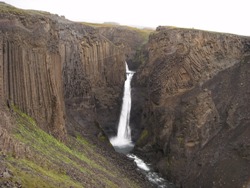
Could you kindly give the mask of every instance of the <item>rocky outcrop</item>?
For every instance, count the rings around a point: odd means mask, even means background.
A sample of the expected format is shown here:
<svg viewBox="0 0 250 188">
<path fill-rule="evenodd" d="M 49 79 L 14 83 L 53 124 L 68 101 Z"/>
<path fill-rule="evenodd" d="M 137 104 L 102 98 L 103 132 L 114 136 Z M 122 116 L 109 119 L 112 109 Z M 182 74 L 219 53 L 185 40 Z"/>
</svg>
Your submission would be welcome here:
<svg viewBox="0 0 250 188">
<path fill-rule="evenodd" d="M 88 124 L 95 124 L 98 128 L 100 125 L 108 136 L 114 136 L 117 132 L 116 128 L 118 123 L 122 96 L 121 80 L 124 81 L 125 75 L 119 73 L 124 72 L 124 65 L 117 63 L 108 63 L 115 60 L 120 62 L 121 57 L 125 59 L 129 65 L 130 69 L 137 69 L 137 68 L 141 62 L 137 60 L 138 53 L 143 45 L 147 40 L 148 36 L 151 31 L 150 29 L 139 29 L 131 27 L 117 25 L 106 23 L 102 24 L 86 23 L 82 23 L 84 27 L 92 28 L 92 34 L 94 31 L 95 36 L 99 35 L 103 36 L 115 45 L 108 47 L 109 51 L 105 50 L 110 43 L 98 43 L 98 48 L 94 50 L 98 57 L 93 61 L 104 61 L 104 63 L 100 63 L 86 72 L 88 72 L 87 77 L 91 77 L 91 84 L 81 73 L 78 80 L 82 80 L 83 84 L 86 85 L 87 91 L 79 90 L 76 91 L 84 93 L 84 100 L 85 99 L 84 103 L 79 102 L 79 97 L 74 97 L 74 100 L 70 99 L 71 104 L 75 99 L 77 105 L 81 103 L 80 107 L 76 107 L 73 105 L 68 103 L 72 108 L 75 114 L 67 113 L 74 115 L 74 121 L 76 121 L 82 126 L 86 126 Z M 87 127 L 92 134 L 102 136 L 103 134 L 96 129 L 92 130 L 93 127 Z M 99 74 L 97 70 L 103 74 L 109 75 L 110 80 L 102 76 L 98 76 L 94 77 L 94 71 Z M 96 38 L 90 38 L 92 45 L 95 44 Z M 84 121 L 80 116 L 84 113 L 86 113 Z M 109 53 L 105 56 L 111 58 L 103 58 L 103 53 Z M 64 84 L 68 87 L 72 87 L 72 83 L 68 84 Z M 80 66 L 75 66 L 78 72 Z M 93 114 L 93 108 L 97 112 Z M 111 49 L 117 49 L 119 46 L 119 51 Z M 117 67 L 110 67 L 111 64 Z M 121 56 L 121 51 L 125 55 Z M 75 87 L 79 87 L 78 82 Z M 97 87 L 93 87 L 93 85 L 98 85 Z M 86 46 L 86 42 L 82 45 Z M 87 58 L 83 54 L 83 58 Z M 67 90 L 71 93 L 71 89 Z M 89 102 L 89 106 L 85 104 Z M 75 48 L 75 51 L 80 48 Z M 82 55 L 80 57 L 75 59 L 82 58 Z M 72 70 L 67 68 L 67 71 Z M 84 66 L 83 69 L 87 69 Z M 119 84 L 116 80 L 119 80 Z"/>
<path fill-rule="evenodd" d="M 59 44 L 59 53 L 61 54 L 63 65 L 63 75 L 64 93 L 67 109 L 67 114 L 69 118 L 76 122 L 81 127 L 75 127 L 76 130 L 82 132 L 84 127 L 85 131 L 88 130 L 89 134 L 99 135 L 100 129 L 93 125 L 99 124 L 107 133 L 109 132 L 105 130 L 115 130 L 117 120 L 119 116 L 117 113 L 120 107 L 120 102 L 119 98 L 122 92 L 122 89 L 125 78 L 125 61 L 124 54 L 121 49 L 116 46 L 104 37 L 98 33 L 99 32 L 90 26 L 79 24 L 69 24 L 70 31 L 64 28 L 59 31 L 61 38 Z M 67 130 L 73 131 L 70 125 Z"/>
<path fill-rule="evenodd" d="M 125 57 L 128 64 L 131 70 L 135 70 L 139 67 L 140 61 L 139 63 L 137 58 L 136 58 L 142 47 L 148 40 L 149 35 L 153 30 L 149 28 L 144 28 L 140 29 L 132 27 L 126 26 L 103 24 L 97 25 L 95 24 L 97 29 L 100 33 L 122 49 L 125 54 Z"/>
<path fill-rule="evenodd" d="M 96 112 L 97 108 L 106 109 L 115 106 L 119 107 L 118 98 L 121 92 L 125 76 L 124 53 L 116 46 L 107 39 L 98 33 L 96 29 L 86 25 L 71 22 L 61 17 L 44 12 L 26 11 L 21 10 L 2 3 L 1 8 L 2 10 L 0 24 L 1 31 L 0 40 L 0 69 L 1 73 L 0 82 L 0 88 L 1 102 L 5 104 L 17 106 L 24 112 L 35 118 L 43 129 L 52 134 L 61 140 L 65 140 L 66 136 L 65 119 L 68 113 L 65 113 L 65 104 L 68 110 L 75 110 L 73 113 L 83 117 L 80 119 L 88 119 L 87 116 L 91 116 L 91 122 L 99 121 Z M 67 129 L 70 131 L 74 128 L 68 125 Z"/>
<path fill-rule="evenodd" d="M 10 132 L 13 128 L 14 121 L 11 117 L 11 116 L 10 112 L 2 110 L 2 106 L 0 106 L 0 116 L 1 114 L 0 123 L 0 151 L 2 155 L 6 155 L 12 153 L 12 155 L 16 158 L 18 158 L 22 156 L 29 157 L 30 157 L 30 149 L 24 144 L 17 141 Z"/>
<path fill-rule="evenodd" d="M 17 106 L 25 112 L 33 117 L 38 121 L 42 128 L 46 130 L 61 140 L 66 139 L 64 103 L 62 77 L 62 64 L 60 55 L 57 51 L 56 44 L 51 43 L 56 40 L 57 35 L 53 35 L 53 29 L 49 27 L 53 20 L 47 20 L 49 23 L 42 17 L 25 15 L 18 16 L 11 14 L 6 14 L 2 13 L 1 16 L 0 26 L 1 30 L 1 45 L 0 61 L 1 73 L 1 99 L 4 104 Z"/>
<path fill-rule="evenodd" d="M 137 151 L 148 158 L 161 173 L 179 186 L 186 187 L 237 187 L 246 186 L 249 176 L 249 162 L 250 158 L 249 151 L 249 114 L 248 108 L 250 104 L 249 93 L 250 43 L 250 39 L 247 37 L 188 29 L 183 29 L 167 27 L 159 27 L 156 32 L 151 34 L 146 50 L 148 54 L 148 59 L 135 76 L 137 89 L 144 88 L 146 94 L 143 102 L 138 102 L 143 105 L 133 112 L 141 115 L 138 122 L 145 127 L 137 143 Z"/>
</svg>

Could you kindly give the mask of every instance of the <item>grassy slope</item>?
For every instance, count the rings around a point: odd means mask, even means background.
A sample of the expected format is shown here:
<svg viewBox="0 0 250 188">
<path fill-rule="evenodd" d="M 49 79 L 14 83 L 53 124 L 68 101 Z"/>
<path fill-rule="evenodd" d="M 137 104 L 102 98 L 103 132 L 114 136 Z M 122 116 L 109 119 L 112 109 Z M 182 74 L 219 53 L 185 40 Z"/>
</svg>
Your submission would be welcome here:
<svg viewBox="0 0 250 188">
<path fill-rule="evenodd" d="M 105 159 L 102 155 L 97 153 L 95 146 L 91 144 L 81 136 L 77 136 L 77 138 L 69 137 L 67 144 L 60 142 L 39 128 L 34 120 L 16 108 L 14 108 L 16 120 L 17 120 L 17 127 L 13 133 L 13 137 L 17 142 L 22 143 L 28 148 L 26 155 L 24 152 L 25 157 L 16 156 L 15 153 L 10 153 L 4 158 L 4 162 L 12 175 L 8 180 L 13 184 L 19 182 L 24 187 L 71 187 L 69 186 L 78 187 L 139 187 L 136 183 L 124 177 L 114 164 Z M 0 177 L 0 183 L 3 181 Z"/>
<path fill-rule="evenodd" d="M 0 7 L 1 13 L 7 14 L 6 13 L 10 14 L 21 15 L 25 15 L 29 14 L 36 15 L 50 15 L 50 13 L 43 11 L 32 10 L 28 10 L 20 9 L 10 5 L 3 2 L 0 2 Z"/>
</svg>

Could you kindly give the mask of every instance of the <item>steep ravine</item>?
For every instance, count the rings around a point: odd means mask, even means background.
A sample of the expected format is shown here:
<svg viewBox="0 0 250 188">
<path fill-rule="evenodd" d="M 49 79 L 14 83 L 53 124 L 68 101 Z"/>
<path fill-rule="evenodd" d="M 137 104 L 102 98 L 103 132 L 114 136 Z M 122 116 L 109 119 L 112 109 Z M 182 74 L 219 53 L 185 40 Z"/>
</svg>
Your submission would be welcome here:
<svg viewBox="0 0 250 188">
<path fill-rule="evenodd" d="M 107 38 L 119 47 L 125 54 L 126 62 L 131 70 L 137 70 L 140 65 L 143 64 L 145 55 L 144 53 L 147 53 L 147 50 L 144 50 L 146 43 L 147 45 L 149 34 L 154 31 L 149 28 L 140 29 L 127 26 L 118 25 L 110 24 L 101 24 L 85 23 L 92 26 L 96 28 L 98 32 Z M 132 113 L 131 116 L 132 120 L 130 121 L 130 125 L 132 129 L 132 139 L 134 143 L 138 138 L 143 126 L 142 127 L 138 121 L 138 110 L 133 110 L 137 113 Z M 137 103 L 140 101 L 142 102 L 144 97 L 143 97 L 146 93 L 136 87 L 132 87 L 132 100 L 136 99 Z M 114 136 L 118 130 L 110 129 L 114 123 L 113 124 L 110 118 L 109 118 L 107 123 L 104 123 L 104 128 L 108 135 Z M 116 117 L 120 115 L 120 108 L 113 108 L 114 111 L 118 112 Z M 141 108 L 141 105 L 133 105 L 132 108 Z M 114 119 L 115 124 L 118 125 L 117 119 Z M 122 102 L 120 100 L 120 105 Z M 119 96 L 122 98 L 122 95 Z M 133 85 L 133 80 L 132 83 Z"/>
<path fill-rule="evenodd" d="M 124 54 L 122 50 L 100 34 L 93 27 L 69 21 L 62 17 L 45 12 L 38 11 L 17 9 L 4 3 L 0 3 L 0 115 L 0 187 L 120 187 L 146 187 L 150 186 L 144 179 L 142 175 L 136 171 L 135 165 L 124 157 L 114 152 L 101 128 L 104 122 L 109 122 L 110 118 L 119 117 L 114 109 L 119 107 L 120 98 L 125 77 Z M 102 112 L 109 112 L 108 118 Z"/>
<path fill-rule="evenodd" d="M 138 69 L 132 81 L 132 103 L 131 116 L 132 138 L 136 145 L 133 152 L 151 164 L 154 169 L 178 187 L 226 187 L 230 188 L 241 187 L 245 188 L 249 186 L 250 170 L 250 137 L 249 121 L 250 91 L 249 83 L 250 57 L 250 41 L 248 37 L 189 29 L 166 27 L 158 27 L 156 31 L 150 34 L 149 42 L 145 44 L 149 31 L 144 32 L 121 26 L 94 26 L 90 24 L 74 23 L 62 17 L 45 12 L 19 9 L 0 2 L 0 150 L 0 187 L 151 187 L 142 174 L 136 170 L 135 164 L 124 156 L 116 153 L 106 137 L 115 134 L 119 116 L 125 73 L 124 61 L 128 60 L 131 68 Z"/>
<path fill-rule="evenodd" d="M 149 36 L 149 41 L 145 48 L 146 60 L 140 67 L 135 76 L 135 97 L 132 103 L 132 114 L 137 114 L 133 121 L 136 121 L 139 127 L 145 127 L 137 141 L 135 152 L 154 165 L 155 169 L 179 187 L 248 187 L 250 174 L 250 144 L 249 114 L 250 96 L 249 78 L 250 62 L 250 38 L 241 36 L 196 30 L 167 27 L 159 27 Z"/>
</svg>

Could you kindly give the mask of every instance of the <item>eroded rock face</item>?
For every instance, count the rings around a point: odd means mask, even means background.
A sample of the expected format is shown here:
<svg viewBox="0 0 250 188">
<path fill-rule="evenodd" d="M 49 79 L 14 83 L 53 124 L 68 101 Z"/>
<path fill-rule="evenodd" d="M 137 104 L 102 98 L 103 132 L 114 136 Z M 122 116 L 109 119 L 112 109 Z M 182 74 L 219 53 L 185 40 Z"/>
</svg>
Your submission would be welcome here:
<svg viewBox="0 0 250 188">
<path fill-rule="evenodd" d="M 74 23 L 56 15 L 52 15 L 44 12 L 28 11 L 17 9 L 5 4 L 2 8 L 0 23 L 0 98 L 2 104 L 14 105 L 37 120 L 39 125 L 45 130 L 61 140 L 65 140 L 66 136 L 66 129 L 65 124 L 66 116 L 75 119 L 82 117 L 78 125 L 83 126 L 82 119 L 91 119 L 91 124 L 86 124 L 86 126 L 93 126 L 93 122 L 101 121 L 97 114 L 97 109 L 106 109 L 112 106 L 119 106 L 118 101 L 119 94 L 122 93 L 123 84 L 125 77 L 125 64 L 124 53 L 107 39 L 101 35 L 92 27 L 78 23 Z M 73 126 L 67 126 L 68 131 L 74 130 Z M 65 106 L 68 111 L 72 113 L 66 113 Z"/>
<path fill-rule="evenodd" d="M 148 59 L 135 76 L 138 88 L 143 88 L 146 92 L 143 104 L 140 110 L 141 117 L 138 122 L 145 127 L 137 143 L 137 151 L 148 158 L 162 174 L 180 186 L 187 187 L 239 187 L 247 184 L 249 174 L 249 144 L 249 112 L 248 107 L 250 103 L 249 91 L 250 45 L 250 39 L 246 37 L 194 30 L 163 27 L 159 27 L 156 32 L 151 35 L 147 46 L 148 54 Z"/>
<path fill-rule="evenodd" d="M 63 70 L 64 94 L 68 113 L 66 114 L 75 120 L 80 127 L 76 127 L 76 131 L 83 132 L 82 128 L 88 129 L 90 134 L 96 135 L 100 133 L 100 125 L 109 135 L 109 130 L 114 133 L 116 126 L 116 122 L 119 116 L 118 113 L 120 106 L 120 102 L 119 98 L 122 92 L 123 85 L 125 78 L 125 57 L 123 51 L 97 32 L 98 31 L 88 26 L 80 24 L 72 24 L 68 27 L 75 32 L 72 34 L 70 30 L 65 29 L 61 29 L 60 34 L 62 37 L 59 44 L 59 51 L 61 55 L 64 67 Z M 96 130 L 95 124 L 99 124 Z M 68 128 L 71 130 L 71 126 Z"/>
<path fill-rule="evenodd" d="M 0 24 L 1 31 L 0 40 L 1 51 L 0 56 L 1 77 L 1 99 L 4 104 L 19 106 L 17 107 L 33 117 L 38 121 L 42 128 L 46 130 L 58 138 L 64 140 L 66 136 L 65 123 L 64 100 L 62 78 L 62 63 L 60 55 L 57 50 L 57 43 L 54 44 L 58 37 L 58 33 L 53 30 L 53 25 L 52 20 L 36 16 L 32 17 L 27 15 L 18 16 L 10 14 L 2 14 Z"/>
<path fill-rule="evenodd" d="M 125 57 L 129 67 L 132 70 L 136 70 L 139 66 L 140 62 L 136 59 L 137 54 L 141 49 L 143 45 L 144 44 L 148 41 L 148 37 L 149 35 L 153 30 L 145 28 L 143 29 L 139 29 L 131 27 L 126 26 L 112 25 L 107 26 L 103 25 L 103 26 L 96 27 L 100 33 L 122 49 L 125 54 Z"/>
</svg>

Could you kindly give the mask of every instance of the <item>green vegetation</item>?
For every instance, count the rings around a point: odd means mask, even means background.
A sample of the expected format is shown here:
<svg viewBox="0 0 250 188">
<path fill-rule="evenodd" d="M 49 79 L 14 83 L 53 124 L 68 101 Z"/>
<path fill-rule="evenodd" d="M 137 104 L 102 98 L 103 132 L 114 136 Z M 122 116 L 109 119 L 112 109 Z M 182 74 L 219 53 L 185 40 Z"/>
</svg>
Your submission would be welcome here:
<svg viewBox="0 0 250 188">
<path fill-rule="evenodd" d="M 177 136 L 177 141 L 180 146 L 180 147 L 184 147 L 184 140 L 183 136 L 179 136 L 178 138 Z"/>
<path fill-rule="evenodd" d="M 72 186 L 77 187 L 82 187 L 82 185 L 77 182 L 73 180 L 68 176 L 67 176 L 65 172 L 59 172 L 55 170 L 53 170 L 48 167 L 42 167 L 29 160 L 22 159 L 20 160 L 15 160 L 14 158 L 10 158 L 9 160 L 10 162 L 8 167 L 14 174 L 13 180 L 12 181 L 16 182 L 21 181 L 23 187 L 68 187 Z"/>
<path fill-rule="evenodd" d="M 149 135 L 148 130 L 144 129 L 140 136 L 140 137 L 137 141 L 138 146 L 139 145 L 147 138 L 148 138 Z"/>
<path fill-rule="evenodd" d="M 46 15 L 50 14 L 50 13 L 42 11 L 28 10 L 20 9 L 13 6 L 7 4 L 3 2 L 0 2 L 0 14 L 2 13 L 6 13 L 18 15 L 25 15 L 29 14 L 38 15 Z"/>
<path fill-rule="evenodd" d="M 113 23 L 95 23 L 81 22 L 81 24 L 87 25 L 92 27 L 99 28 L 113 28 L 117 27 L 122 28 L 128 30 L 134 31 L 138 33 L 140 35 L 141 35 L 144 40 L 144 43 L 146 43 L 148 39 L 149 34 L 155 29 L 151 28 L 140 28 L 142 29 L 138 28 L 129 26 L 121 25 Z"/>
<path fill-rule="evenodd" d="M 98 23 L 94 23 L 84 22 L 80 22 L 81 24 L 86 25 L 93 27 L 113 27 L 120 26 L 120 25 L 109 23 L 102 23 L 104 24 Z"/>
<path fill-rule="evenodd" d="M 12 13 L 19 14 L 23 14 L 26 12 L 24 10 L 15 8 L 16 7 L 7 4 L 3 2 L 0 2 L 0 7 L 1 13 Z"/>
<path fill-rule="evenodd" d="M 7 165 L 13 176 L 11 179 L 12 182 L 21 182 L 23 187 L 74 187 L 74 188 L 87 186 L 91 185 L 91 187 L 118 187 L 122 184 L 118 178 L 122 177 L 119 170 L 103 156 L 98 153 L 95 146 L 93 145 L 80 135 L 75 138 L 69 136 L 67 143 L 63 143 L 57 140 L 52 136 L 41 129 L 37 126 L 35 120 L 15 107 L 13 107 L 14 112 L 17 122 L 17 127 L 14 134 L 14 138 L 19 142 L 23 143 L 29 150 L 29 154 L 23 154 L 23 156 L 8 155 L 6 159 Z M 123 177 L 124 183 L 130 187 L 137 187 L 136 184 Z"/>
</svg>

